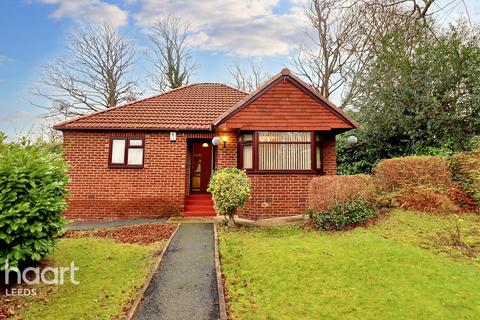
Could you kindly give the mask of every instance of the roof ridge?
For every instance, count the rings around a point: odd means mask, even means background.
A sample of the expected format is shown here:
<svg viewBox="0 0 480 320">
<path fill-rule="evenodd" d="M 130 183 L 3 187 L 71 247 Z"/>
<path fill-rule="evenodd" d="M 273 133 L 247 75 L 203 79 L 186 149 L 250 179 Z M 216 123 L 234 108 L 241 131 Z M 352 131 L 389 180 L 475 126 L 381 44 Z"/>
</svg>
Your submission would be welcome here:
<svg viewBox="0 0 480 320">
<path fill-rule="evenodd" d="M 157 93 L 131 102 L 128 102 L 114 106 L 115 107 L 108 108 L 80 116 L 64 121 L 53 126 L 54 129 L 60 128 L 70 123 L 74 122 L 78 120 L 87 118 L 103 113 L 122 108 L 131 105 L 147 100 L 153 98 L 157 97 L 181 90 L 197 84 L 198 83 L 192 83 L 164 92 Z"/>
</svg>

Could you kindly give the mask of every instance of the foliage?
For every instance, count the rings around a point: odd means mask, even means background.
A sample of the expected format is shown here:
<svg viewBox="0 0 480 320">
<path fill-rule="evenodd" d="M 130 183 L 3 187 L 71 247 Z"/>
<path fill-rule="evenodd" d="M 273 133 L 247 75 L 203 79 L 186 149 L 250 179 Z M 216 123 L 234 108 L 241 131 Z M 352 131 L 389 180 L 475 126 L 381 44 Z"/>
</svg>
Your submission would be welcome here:
<svg viewBox="0 0 480 320">
<path fill-rule="evenodd" d="M 374 192 L 371 179 L 368 175 L 353 175 L 351 176 L 321 176 L 313 178 L 309 185 L 308 204 L 309 208 L 315 211 L 323 211 L 327 209 L 335 203 L 345 203 L 360 196 L 367 200 L 371 200 L 374 196 Z"/>
<path fill-rule="evenodd" d="M 392 195 L 394 203 L 397 203 L 395 207 L 399 207 L 405 209 L 426 212 L 437 212 L 441 213 L 446 212 L 458 211 L 458 208 L 445 190 L 423 185 L 418 185 L 420 186 L 407 187 Z"/>
<path fill-rule="evenodd" d="M 454 180 L 458 181 L 462 185 L 463 189 L 477 201 L 478 208 L 480 209 L 480 148 L 474 151 L 466 152 L 459 153 L 452 157 L 451 162 L 451 166 Z"/>
<path fill-rule="evenodd" d="M 66 206 L 66 199 L 68 179 L 66 175 L 67 168 L 60 154 L 51 153 L 40 144 L 31 144 L 25 140 L 17 143 L 11 143 L 0 148 L 0 269 L 4 269 L 4 263 L 7 259 L 13 269 L 23 262 L 38 261 L 46 254 L 53 250 L 55 242 L 55 237 L 62 233 L 64 222 L 62 212 Z"/>
<path fill-rule="evenodd" d="M 130 309 L 129 306 L 137 296 L 139 288 L 144 284 L 151 269 L 157 259 L 157 255 L 163 244 L 138 245 L 134 244 L 122 244 L 103 239 L 79 238 L 60 240 L 53 255 L 49 256 L 49 262 L 58 267 L 69 266 L 73 260 L 80 271 L 75 273 L 75 278 L 81 285 L 70 284 L 69 274 L 66 274 L 65 284 L 60 286 L 38 287 L 38 295 L 27 300 L 29 307 L 25 310 L 19 310 L 20 319 L 31 320 L 39 319 L 48 320 L 63 319 L 67 320 L 82 319 L 123 319 L 125 316 L 124 312 Z"/>
<path fill-rule="evenodd" d="M 225 168 L 215 171 L 211 178 L 208 189 L 209 192 L 211 192 L 215 208 L 218 213 L 227 217 L 234 223 L 234 216 L 238 208 L 243 207 L 250 195 L 250 181 L 247 175 L 244 171 L 234 168 Z"/>
<path fill-rule="evenodd" d="M 478 257 L 464 255 L 464 247 L 455 247 L 441 237 L 448 237 L 442 222 L 451 217 L 398 211 L 368 228 L 359 228 L 346 232 L 331 233 L 306 231 L 299 228 L 259 228 L 223 229 L 220 233 L 220 248 L 231 319 L 339 319 L 463 319 L 480 317 L 480 291 Z M 479 215 L 462 215 L 462 241 L 480 245 Z"/>
<path fill-rule="evenodd" d="M 387 35 L 381 42 L 381 46 L 371 66 L 360 80 L 360 89 L 351 106 L 362 126 L 353 133 L 360 139 L 356 146 L 346 146 L 340 142 L 338 151 L 339 167 L 341 173 L 350 173 L 369 172 L 378 160 L 407 155 L 448 155 L 452 153 L 467 150 L 472 137 L 480 134 L 480 83 L 477 78 L 480 71 L 480 49 L 478 37 L 465 35 L 463 26 L 459 26 L 436 38 L 424 37 L 425 33 L 405 38 L 401 32 Z"/>
<path fill-rule="evenodd" d="M 307 210 L 307 213 L 314 222 L 317 228 L 321 230 L 342 230 L 359 225 L 365 225 L 369 219 L 375 217 L 375 211 L 370 204 L 361 198 L 357 198 L 346 202 L 337 202 L 327 209 L 320 212 L 315 212 L 310 209 Z"/>
<path fill-rule="evenodd" d="M 431 186 L 446 190 L 450 187 L 452 183 L 450 170 L 447 161 L 441 157 L 425 156 L 408 156 L 410 157 L 394 158 L 381 161 L 376 167 L 374 171 L 374 177 L 377 188 L 382 191 L 392 192 L 406 187 L 425 186 Z"/>
</svg>

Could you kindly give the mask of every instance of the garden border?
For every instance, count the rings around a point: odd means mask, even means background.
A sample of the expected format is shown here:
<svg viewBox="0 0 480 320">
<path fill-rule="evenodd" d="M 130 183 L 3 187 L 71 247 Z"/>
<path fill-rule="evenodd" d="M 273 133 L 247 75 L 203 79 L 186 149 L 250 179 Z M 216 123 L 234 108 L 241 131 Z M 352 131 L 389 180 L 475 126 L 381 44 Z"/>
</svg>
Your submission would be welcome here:
<svg viewBox="0 0 480 320">
<path fill-rule="evenodd" d="M 155 274 L 159 268 L 164 255 L 171 241 L 177 232 L 181 224 L 177 224 L 177 226 L 175 230 L 165 244 L 158 258 L 147 279 L 134 302 L 130 310 L 125 319 L 128 320 L 133 320 L 138 310 L 140 305 L 143 300 L 145 292 L 147 289 Z"/>
<path fill-rule="evenodd" d="M 218 232 L 218 228 L 216 223 L 214 223 L 214 236 L 215 258 L 215 266 L 217 282 L 218 299 L 219 307 L 219 320 L 226 320 L 229 318 L 227 317 L 226 304 L 224 290 L 222 278 L 222 274 L 220 261 L 219 246 Z"/>
</svg>

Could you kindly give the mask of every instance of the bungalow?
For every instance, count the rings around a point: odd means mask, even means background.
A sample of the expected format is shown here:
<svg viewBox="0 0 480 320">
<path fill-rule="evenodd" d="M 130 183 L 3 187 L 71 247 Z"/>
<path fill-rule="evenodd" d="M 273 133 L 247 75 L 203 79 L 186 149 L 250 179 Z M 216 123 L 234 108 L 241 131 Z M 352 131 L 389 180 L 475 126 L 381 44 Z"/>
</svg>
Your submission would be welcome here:
<svg viewBox="0 0 480 320">
<path fill-rule="evenodd" d="M 220 83 L 196 83 L 130 103 L 80 117 L 55 125 L 54 128 L 63 132 L 65 158 L 70 166 L 71 183 L 67 218 L 80 221 L 93 220 L 183 215 L 188 216 L 202 216 L 215 215 L 207 188 L 212 171 L 218 168 L 237 167 L 246 170 L 251 180 L 252 188 L 251 196 L 244 208 L 239 211 L 240 216 L 255 219 L 301 214 L 305 208 L 308 185 L 314 175 L 336 175 L 336 154 L 335 135 L 359 126 L 354 120 L 287 69 L 283 70 L 250 94 Z"/>
</svg>

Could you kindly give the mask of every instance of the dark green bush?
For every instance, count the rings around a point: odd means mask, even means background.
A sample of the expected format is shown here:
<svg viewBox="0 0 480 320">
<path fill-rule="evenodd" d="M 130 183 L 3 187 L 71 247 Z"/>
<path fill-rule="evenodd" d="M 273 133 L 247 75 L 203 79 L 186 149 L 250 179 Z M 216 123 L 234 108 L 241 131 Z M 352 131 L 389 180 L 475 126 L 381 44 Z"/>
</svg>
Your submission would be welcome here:
<svg viewBox="0 0 480 320">
<path fill-rule="evenodd" d="M 50 152 L 39 144 L 31 144 L 25 141 L 17 143 L 4 144 L 2 135 L 0 137 L 0 270 L 4 270 L 7 259 L 11 269 L 16 268 L 22 263 L 27 262 L 38 261 L 53 250 L 55 243 L 55 237 L 63 233 L 64 220 L 61 212 L 66 208 L 66 199 L 68 179 L 66 172 L 66 167 L 61 155 Z"/>
<path fill-rule="evenodd" d="M 341 230 L 360 225 L 364 225 L 368 220 L 376 215 L 375 211 L 370 204 L 361 198 L 357 198 L 346 202 L 337 202 L 327 209 L 321 212 L 315 212 L 310 209 L 308 209 L 306 213 L 313 221 L 316 227 L 321 230 Z"/>
</svg>

